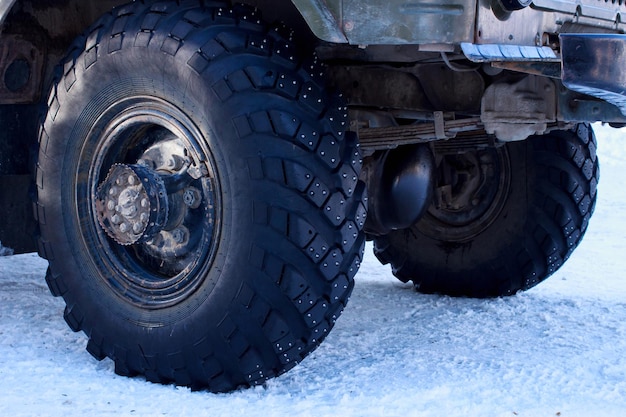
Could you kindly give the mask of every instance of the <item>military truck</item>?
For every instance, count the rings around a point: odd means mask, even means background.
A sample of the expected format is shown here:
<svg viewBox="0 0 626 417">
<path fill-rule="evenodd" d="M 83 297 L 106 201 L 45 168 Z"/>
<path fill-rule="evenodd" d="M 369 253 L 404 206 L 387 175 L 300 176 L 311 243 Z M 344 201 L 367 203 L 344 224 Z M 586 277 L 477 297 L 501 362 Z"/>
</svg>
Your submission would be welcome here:
<svg viewBox="0 0 626 417">
<path fill-rule="evenodd" d="M 619 127 L 626 123 L 626 25 L 624 0 L 281 0 L 222 1 L 2 0 L 0 4 L 0 125 L 0 241 L 17 252 L 36 251 L 50 262 L 45 278 L 52 294 L 65 300 L 64 318 L 71 329 L 87 335 L 87 350 L 97 359 L 111 358 L 118 374 L 220 392 L 259 384 L 296 366 L 326 337 L 348 301 L 367 239 L 373 241 L 375 254 L 401 281 L 412 282 L 419 292 L 476 297 L 500 297 L 528 289 L 550 276 L 564 263 L 581 240 L 594 209 L 599 172 L 595 138 L 589 123 L 599 121 Z"/>
</svg>

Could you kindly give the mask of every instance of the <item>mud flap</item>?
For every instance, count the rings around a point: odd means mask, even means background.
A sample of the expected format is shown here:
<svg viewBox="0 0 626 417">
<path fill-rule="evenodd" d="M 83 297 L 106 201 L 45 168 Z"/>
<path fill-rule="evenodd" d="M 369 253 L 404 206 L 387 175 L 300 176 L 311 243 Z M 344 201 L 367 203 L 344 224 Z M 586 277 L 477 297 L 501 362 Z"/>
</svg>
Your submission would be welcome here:
<svg viewBox="0 0 626 417">
<path fill-rule="evenodd" d="M 626 116 L 626 71 L 626 35 L 608 34 L 560 34 L 562 57 L 562 82 L 569 89 L 605 100 L 619 108 L 622 114 Z"/>
<path fill-rule="evenodd" d="M 0 241 L 4 247 L 13 249 L 15 253 L 36 252 L 36 247 L 33 237 L 35 225 L 32 213 L 32 205 L 29 193 L 31 178 L 29 175 L 5 175 L 0 177 L 0 220 Z"/>
</svg>

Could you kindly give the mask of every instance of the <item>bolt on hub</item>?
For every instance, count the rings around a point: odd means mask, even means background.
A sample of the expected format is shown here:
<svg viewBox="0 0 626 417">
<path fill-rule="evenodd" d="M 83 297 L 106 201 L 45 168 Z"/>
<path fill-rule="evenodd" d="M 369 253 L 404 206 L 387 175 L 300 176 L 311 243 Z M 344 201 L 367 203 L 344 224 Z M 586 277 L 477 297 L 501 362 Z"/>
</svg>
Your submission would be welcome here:
<svg viewBox="0 0 626 417">
<path fill-rule="evenodd" d="M 96 207 L 98 222 L 106 233 L 120 245 L 130 245 L 148 240 L 162 230 L 167 222 L 169 212 L 167 194 L 164 182 L 158 174 L 146 167 L 139 165 L 114 164 L 111 168 L 106 178 L 100 185 L 96 193 Z"/>
</svg>

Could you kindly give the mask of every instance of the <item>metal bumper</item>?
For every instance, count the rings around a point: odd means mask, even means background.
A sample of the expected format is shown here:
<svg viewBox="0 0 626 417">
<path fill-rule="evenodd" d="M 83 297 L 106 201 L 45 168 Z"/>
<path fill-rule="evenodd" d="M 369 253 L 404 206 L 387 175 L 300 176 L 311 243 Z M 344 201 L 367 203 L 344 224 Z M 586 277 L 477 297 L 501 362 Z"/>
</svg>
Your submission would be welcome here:
<svg viewBox="0 0 626 417">
<path fill-rule="evenodd" d="M 561 34 L 562 76 L 562 82 L 568 88 L 575 91 L 602 99 L 618 107 L 622 114 L 626 116 L 626 35 L 608 34 Z"/>
</svg>

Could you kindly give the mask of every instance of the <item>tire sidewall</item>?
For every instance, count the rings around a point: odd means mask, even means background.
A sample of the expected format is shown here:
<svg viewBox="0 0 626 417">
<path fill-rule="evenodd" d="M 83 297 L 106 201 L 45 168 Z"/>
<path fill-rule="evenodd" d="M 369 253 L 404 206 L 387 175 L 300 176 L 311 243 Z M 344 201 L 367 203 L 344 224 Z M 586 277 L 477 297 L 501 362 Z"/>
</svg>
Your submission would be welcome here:
<svg viewBox="0 0 626 417">
<path fill-rule="evenodd" d="M 65 279 L 70 292 L 64 296 L 69 307 L 78 307 L 84 320 L 82 327 L 88 334 L 95 326 L 105 339 L 112 335 L 117 340 L 130 340 L 150 346 L 150 340 L 168 340 L 170 344 L 189 345 L 187 337 L 206 333 L 219 322 L 245 278 L 253 274 L 248 265 L 239 261 L 248 257 L 249 247 L 235 236 L 245 236 L 254 226 L 240 214 L 249 211 L 254 191 L 246 177 L 245 157 L 247 145 L 239 139 L 233 126 L 227 122 L 233 111 L 217 101 L 210 87 L 212 82 L 190 70 L 182 61 L 149 49 L 131 50 L 123 49 L 114 55 L 102 54 L 93 66 L 87 69 L 76 67 L 76 80 L 68 91 L 58 88 L 57 96 L 61 110 L 54 123 L 47 124 L 48 137 L 63 139 L 47 143 L 46 159 L 51 169 L 42 161 L 48 193 L 40 193 L 40 201 L 47 209 L 47 223 L 52 226 L 47 232 L 55 243 L 54 256 L 64 261 L 51 263 Z M 96 225 L 86 224 L 79 216 L 78 205 L 90 205 L 88 201 L 77 201 L 78 190 L 88 187 L 89 176 L 82 164 L 90 160 L 90 153 L 97 150 L 98 145 L 87 141 L 90 128 L 99 123 L 98 117 L 118 100 L 135 95 L 148 95 L 162 99 L 185 112 L 203 134 L 216 166 L 222 205 L 218 249 L 202 285 L 183 303 L 151 311 L 135 306 L 111 291 L 105 277 L 113 272 L 97 256 L 99 243 L 94 233 L 85 232 Z M 120 62 L 124 62 L 125 73 L 121 75 L 111 69 L 120 68 Z M 164 59 L 163 65 L 158 67 L 144 64 Z M 190 87 L 183 93 L 173 86 L 186 84 Z M 63 222 L 64 228 L 53 227 Z M 61 190 L 57 195 L 49 190 Z M 138 333 L 137 327 L 147 329 Z M 55 172 L 55 166 L 63 167 Z M 176 326 L 183 321 L 185 326 Z"/>
<path fill-rule="evenodd" d="M 511 293 L 507 288 L 522 285 L 521 267 L 514 262 L 517 249 L 524 240 L 533 197 L 533 189 L 536 182 L 536 175 L 532 165 L 528 162 L 531 146 L 529 141 L 510 143 L 506 145 L 506 156 L 509 166 L 510 183 L 501 208 L 496 216 L 484 230 L 473 238 L 462 241 L 450 241 L 443 232 L 440 236 L 435 236 L 431 233 L 423 234 L 421 222 L 437 222 L 433 218 L 425 217 L 409 229 L 393 232 L 385 237 L 394 249 L 397 262 L 395 267 L 396 275 L 403 280 L 412 280 L 420 291 L 425 293 L 442 292 L 451 295 L 462 295 L 485 296 Z"/>
</svg>

